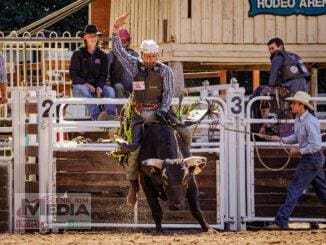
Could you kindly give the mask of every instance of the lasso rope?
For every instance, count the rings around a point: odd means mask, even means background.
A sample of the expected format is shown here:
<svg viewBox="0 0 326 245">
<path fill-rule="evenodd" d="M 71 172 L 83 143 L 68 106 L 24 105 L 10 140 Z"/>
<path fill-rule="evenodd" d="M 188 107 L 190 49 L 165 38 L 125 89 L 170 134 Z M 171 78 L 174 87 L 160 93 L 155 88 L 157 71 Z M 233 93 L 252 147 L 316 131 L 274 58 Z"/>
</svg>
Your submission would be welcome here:
<svg viewBox="0 0 326 245">
<path fill-rule="evenodd" d="M 278 142 L 282 147 L 284 151 L 288 154 L 288 158 L 286 162 L 282 167 L 278 168 L 272 168 L 265 164 L 261 157 L 258 147 L 256 143 L 256 139 L 255 136 L 266 139 L 267 140 L 271 140 L 272 136 L 264 134 L 256 133 L 252 133 L 240 130 L 236 130 L 228 128 L 225 125 L 221 124 L 221 125 L 224 129 L 228 131 L 232 131 L 240 133 L 248 134 L 253 136 L 254 147 L 259 161 L 265 168 L 271 171 L 280 171 L 286 168 L 290 162 L 291 158 L 291 157 L 290 153 L 282 142 Z"/>
<path fill-rule="evenodd" d="M 291 157 L 290 153 L 282 142 L 279 142 L 283 149 L 288 155 L 288 158 L 286 162 L 282 167 L 278 168 L 272 168 L 265 164 L 261 156 L 257 145 L 255 136 L 257 136 L 266 139 L 270 141 L 272 137 L 268 135 L 264 134 L 257 133 L 253 133 L 241 130 L 231 129 L 226 126 L 220 122 L 216 122 L 210 125 L 210 129 L 216 129 L 219 123 L 225 130 L 230 131 L 252 135 L 253 137 L 254 147 L 259 161 L 265 168 L 271 171 L 280 171 L 286 168 L 290 162 L 291 158 Z M 210 104 L 208 101 L 208 107 L 207 111 L 198 121 L 195 126 L 194 132 L 196 130 L 200 122 L 207 116 L 213 117 L 212 116 L 218 117 L 214 110 L 217 107 L 214 107 L 214 103 Z"/>
</svg>

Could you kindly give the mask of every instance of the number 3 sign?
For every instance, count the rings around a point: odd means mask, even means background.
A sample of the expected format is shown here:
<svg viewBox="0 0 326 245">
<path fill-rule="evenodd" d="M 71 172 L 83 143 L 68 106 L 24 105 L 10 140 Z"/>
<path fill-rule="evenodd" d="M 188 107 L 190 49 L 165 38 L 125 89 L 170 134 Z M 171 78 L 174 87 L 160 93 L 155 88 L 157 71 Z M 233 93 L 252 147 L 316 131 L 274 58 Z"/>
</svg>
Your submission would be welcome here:
<svg viewBox="0 0 326 245">
<path fill-rule="evenodd" d="M 228 115 L 232 117 L 236 116 L 240 117 L 244 117 L 244 88 L 233 88 L 233 87 L 228 89 L 227 97 L 227 101 Z"/>
</svg>

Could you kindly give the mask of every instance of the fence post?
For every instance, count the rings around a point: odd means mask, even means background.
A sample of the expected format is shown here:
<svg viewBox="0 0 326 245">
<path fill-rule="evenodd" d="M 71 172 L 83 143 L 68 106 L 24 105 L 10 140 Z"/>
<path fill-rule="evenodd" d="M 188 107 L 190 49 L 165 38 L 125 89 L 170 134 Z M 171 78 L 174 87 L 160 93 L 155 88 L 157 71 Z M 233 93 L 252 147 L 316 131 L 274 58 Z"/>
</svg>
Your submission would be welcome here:
<svg viewBox="0 0 326 245">
<path fill-rule="evenodd" d="M 231 230 L 243 230 L 246 228 L 242 218 L 246 216 L 245 187 L 245 150 L 244 146 L 245 140 L 245 136 L 243 132 L 244 130 L 244 95 L 245 91 L 244 88 L 240 88 L 237 83 L 227 89 L 227 94 L 226 99 L 228 107 L 228 122 L 227 127 L 228 149 L 228 181 L 229 191 L 228 189 L 229 197 L 229 217 L 231 222 L 228 228 Z"/>
<path fill-rule="evenodd" d="M 19 217 L 18 221 L 17 213 L 21 207 L 21 200 L 23 200 L 25 196 L 25 181 L 26 177 L 25 172 L 25 164 L 26 160 L 25 151 L 25 110 L 26 92 L 22 90 L 18 89 L 13 89 L 12 94 L 12 105 L 13 137 L 13 142 L 14 164 L 14 171 L 13 175 L 14 181 L 13 185 L 14 195 L 14 199 L 13 206 L 14 204 L 13 216 L 13 220 L 14 232 L 24 232 L 25 229 L 22 227 L 18 227 L 18 222 L 24 223 L 24 217 Z"/>
<path fill-rule="evenodd" d="M 47 204 L 44 200 L 47 196 L 52 194 L 51 175 L 52 161 L 49 160 L 52 159 L 49 155 L 53 153 L 49 150 L 51 146 L 49 124 L 53 117 L 49 114 L 51 107 L 54 103 L 55 97 L 53 93 L 43 90 L 37 91 L 38 107 L 38 115 L 39 149 L 38 155 L 39 159 L 39 200 L 43 200 L 45 205 Z M 39 220 L 40 226 L 39 228 L 40 232 L 47 232 L 48 230 L 49 219 L 51 218 L 46 205 L 40 214 Z"/>
</svg>

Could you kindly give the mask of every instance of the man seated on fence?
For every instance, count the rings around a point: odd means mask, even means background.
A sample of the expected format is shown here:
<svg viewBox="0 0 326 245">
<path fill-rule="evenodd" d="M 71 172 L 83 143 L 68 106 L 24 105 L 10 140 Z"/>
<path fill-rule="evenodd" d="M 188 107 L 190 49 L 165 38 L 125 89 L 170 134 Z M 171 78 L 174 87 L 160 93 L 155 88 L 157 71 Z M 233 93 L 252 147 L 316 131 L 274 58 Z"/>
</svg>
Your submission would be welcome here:
<svg viewBox="0 0 326 245">
<path fill-rule="evenodd" d="M 119 30 L 126 22 L 128 15 L 127 13 L 115 20 L 113 31 L 113 51 L 115 55 L 133 79 L 133 94 L 134 109 L 131 116 L 132 126 L 132 138 L 129 143 L 124 143 L 120 144 L 122 153 L 128 153 L 128 161 L 126 170 L 128 179 L 131 185 L 127 199 L 127 207 L 134 207 L 137 199 L 136 195 L 139 189 L 138 178 L 138 170 L 137 161 L 139 152 L 142 133 L 142 129 L 144 122 L 159 121 L 165 122 L 170 121 L 172 125 L 180 135 L 188 151 L 190 151 L 191 143 L 191 134 L 189 130 L 179 122 L 170 110 L 173 94 L 173 86 L 174 80 L 172 71 L 168 66 L 158 61 L 159 47 L 154 40 L 144 40 L 140 46 L 141 52 L 141 60 L 135 57 L 126 52 L 122 45 L 120 38 L 118 34 Z"/>
<path fill-rule="evenodd" d="M 269 40 L 267 44 L 269 53 L 270 53 L 271 67 L 269 79 L 268 86 L 264 85 L 257 87 L 253 93 L 250 97 L 250 99 L 257 96 L 278 93 L 277 98 L 280 100 L 282 100 L 292 94 L 292 95 L 298 91 L 306 91 L 308 87 L 308 83 L 311 76 L 308 70 L 304 64 L 301 58 L 296 54 L 285 50 L 285 45 L 282 39 L 276 37 Z M 252 110 L 255 116 L 257 113 L 257 106 L 253 106 Z M 277 112 L 280 119 L 284 116 L 281 112 Z M 281 87 L 281 89 L 273 90 L 273 87 Z M 286 108 L 278 108 L 278 111 L 282 111 Z M 277 103 L 283 104 L 278 101 Z"/>
<path fill-rule="evenodd" d="M 7 76 L 5 63 L 5 59 L 2 53 L 0 51 L 0 90 L 1 94 L 0 99 L 0 104 L 4 104 L 7 103 L 8 99 L 7 98 Z"/>
<path fill-rule="evenodd" d="M 131 73 L 126 72 L 123 66 L 120 61 L 116 58 L 113 52 L 112 51 L 108 53 L 108 66 L 109 78 L 111 85 L 115 90 L 116 96 L 117 98 L 121 98 L 128 97 L 132 92 L 132 87 L 133 77 L 129 74 Z M 119 36 L 121 40 L 123 48 L 127 51 L 126 52 L 133 56 L 138 58 L 138 53 L 129 47 L 131 41 L 131 37 L 129 33 L 126 29 L 122 29 L 120 30 L 119 31 Z"/>
<path fill-rule="evenodd" d="M 314 109 L 310 103 L 311 97 L 306 93 L 302 91 L 298 91 L 295 96 L 287 99 L 291 101 L 291 109 L 293 114 L 296 114 L 295 123 L 295 133 L 287 137 L 272 136 L 272 141 L 279 141 L 286 144 L 299 144 L 299 148 L 291 148 L 290 153 L 291 157 L 302 156 L 297 166 L 293 177 L 288 187 L 288 192 L 285 202 L 278 211 L 275 219 L 275 223 L 267 227 L 269 229 L 287 229 L 290 215 L 292 214 L 298 200 L 306 188 L 311 184 L 313 186 L 318 198 L 324 203 L 326 204 L 326 182 L 323 167 L 325 160 L 321 145 L 321 135 L 320 124 L 317 118 L 310 113 L 308 109 Z"/>
<path fill-rule="evenodd" d="M 84 42 L 84 46 L 75 51 L 74 52 L 71 58 L 70 67 L 70 78 L 71 76 L 73 90 L 72 91 L 73 96 L 77 97 L 94 98 L 115 98 L 115 93 L 113 88 L 107 85 L 108 67 L 108 62 L 106 53 L 98 47 L 98 37 L 103 34 L 99 31 L 95 25 L 86 26 L 82 35 Z M 88 105 L 87 107 L 92 118 L 92 120 L 108 120 L 111 115 L 111 117 L 116 115 L 116 105 L 104 105 L 104 110 L 101 112 L 98 105 L 94 104 L 95 105 Z"/>
<path fill-rule="evenodd" d="M 283 40 L 279 38 L 273 38 L 267 43 L 268 49 L 270 53 L 271 66 L 270 75 L 268 83 L 268 86 L 273 87 L 278 86 L 285 87 L 289 92 L 293 94 L 299 91 L 306 91 L 308 87 L 308 83 L 311 76 L 308 70 L 304 64 L 301 58 L 296 54 L 285 50 L 285 46 Z M 254 92 L 254 96 L 258 96 L 264 88 L 264 86 L 259 86 Z"/>
</svg>

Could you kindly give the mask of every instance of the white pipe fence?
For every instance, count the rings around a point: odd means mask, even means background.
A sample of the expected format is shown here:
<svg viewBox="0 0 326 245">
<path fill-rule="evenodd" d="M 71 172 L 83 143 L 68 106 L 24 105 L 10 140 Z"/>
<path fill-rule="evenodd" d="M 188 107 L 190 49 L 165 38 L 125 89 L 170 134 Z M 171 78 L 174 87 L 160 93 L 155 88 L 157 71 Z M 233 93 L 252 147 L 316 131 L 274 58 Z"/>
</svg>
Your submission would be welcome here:
<svg viewBox="0 0 326 245">
<path fill-rule="evenodd" d="M 61 133 L 66 132 L 68 128 L 70 132 L 91 131 L 102 131 L 106 128 L 116 128 L 120 125 L 115 121 L 98 122 L 90 121 L 69 121 L 65 120 L 63 112 L 59 113 L 58 119 L 55 114 L 58 105 L 77 104 L 125 104 L 127 100 L 121 99 L 89 99 L 73 98 L 69 99 L 61 98 L 56 98 L 56 93 L 49 88 L 36 91 L 37 97 L 28 97 L 23 89 L 13 91 L 13 102 L 20 106 L 14 106 L 13 128 L 15 144 L 14 153 L 14 170 L 13 177 L 15 180 L 12 195 L 16 193 L 23 193 L 25 189 L 25 142 L 25 101 L 30 101 L 37 102 L 38 106 L 38 134 L 37 141 L 33 145 L 38 146 L 39 186 L 40 199 L 44 193 L 53 194 L 56 192 L 56 168 L 53 156 L 53 151 L 77 151 L 81 150 L 94 151 L 109 151 L 114 149 L 114 144 L 110 143 L 101 143 L 79 144 L 63 141 L 61 136 L 59 141 L 56 140 L 57 133 Z M 217 223 L 212 226 L 223 230 L 224 226 L 224 220 L 229 220 L 225 215 L 224 208 L 228 206 L 224 181 L 224 174 L 219 174 L 227 171 L 223 168 L 227 157 L 225 148 L 223 143 L 224 133 L 224 128 L 219 127 L 213 129 L 219 131 L 218 137 L 221 142 L 210 142 L 202 140 L 193 144 L 192 152 L 200 153 L 203 152 L 209 152 L 219 155 L 219 163 L 217 166 L 216 175 L 217 195 L 219 198 L 217 201 Z M 46 225 L 41 230 L 50 228 L 55 230 L 61 228 L 63 224 L 57 224 L 53 216 L 46 212 L 40 215 L 40 223 Z M 136 206 L 134 224 L 115 224 L 97 223 L 91 224 L 91 227 L 137 227 L 152 226 L 149 224 L 138 224 L 137 213 L 137 208 Z M 227 114 L 225 101 L 217 97 L 207 99 L 216 101 L 219 105 L 221 118 L 217 118 L 220 122 Z M 16 217 L 13 212 L 18 209 L 19 203 L 15 198 L 11 210 L 12 224 L 16 223 Z M 199 127 L 209 129 L 209 125 L 214 119 L 205 119 Z M 194 102 L 194 97 L 184 99 L 184 104 L 189 104 Z M 167 224 L 164 226 L 178 228 L 182 226 L 179 224 Z M 197 224 L 187 224 L 183 227 L 194 228 L 198 228 Z M 48 106 L 42 102 L 51 100 L 51 107 L 46 107 Z M 47 108 L 49 117 L 43 117 L 44 113 Z M 23 232 L 25 229 L 14 229 L 18 232 Z M 202 103 L 204 107 L 207 102 L 205 99 Z M 197 96 L 196 100 L 201 100 Z M 173 103 L 178 103 L 175 99 Z"/>
<path fill-rule="evenodd" d="M 205 138 L 192 144 L 192 153 L 210 152 L 219 156 L 219 163 L 216 174 L 216 189 L 220 190 L 217 202 L 217 218 L 218 222 L 212 226 L 219 229 L 246 230 L 246 222 L 259 221 L 270 221 L 274 217 L 255 217 L 255 204 L 253 146 L 274 148 L 279 144 L 271 142 L 253 142 L 249 136 L 251 123 L 279 123 L 279 120 L 269 119 L 254 119 L 250 117 L 250 109 L 254 101 L 271 99 L 265 96 L 257 97 L 248 102 L 247 109 L 244 105 L 244 90 L 235 86 L 228 89 L 226 101 L 219 97 L 200 98 L 196 97 L 186 97 L 183 101 L 185 105 L 200 101 L 205 109 L 207 101 L 216 101 L 219 107 L 220 116 L 217 120 L 219 125 L 213 129 L 218 131 L 217 137 L 219 141 L 210 142 Z M 25 101 L 38 102 L 38 142 L 33 142 L 38 146 L 39 172 L 39 193 L 55 194 L 56 190 L 56 167 L 52 152 L 59 151 L 109 151 L 115 149 L 115 143 L 92 143 L 80 144 L 63 140 L 63 132 L 103 131 L 107 128 L 118 128 L 120 124 L 116 121 L 70 121 L 65 118 L 63 111 L 64 105 L 111 104 L 124 104 L 128 101 L 124 99 L 99 99 L 77 98 L 57 98 L 56 93 L 49 88 L 37 90 L 37 97 L 28 97 L 25 90 L 13 90 L 12 103 L 19 105 L 14 107 L 12 132 L 14 132 L 14 169 L 10 177 L 15 180 L 14 186 L 11 192 L 11 197 L 25 190 L 25 127 Z M 139 224 L 137 217 L 137 206 L 134 211 L 134 223 L 130 224 L 108 223 L 93 223 L 90 227 L 153 227 L 153 224 Z M 63 228 L 66 224 L 54 222 L 56 218 L 46 213 L 39 218 L 46 226 L 42 230 Z M 199 126 L 199 129 L 211 129 L 210 124 L 214 122 L 214 118 L 205 118 Z M 166 224 L 165 227 L 184 228 L 198 228 L 197 224 Z M 308 218 L 294 218 L 290 220 L 312 222 L 310 221 L 326 222 L 326 219 L 310 217 Z M 12 199 L 14 201 L 10 209 L 12 217 L 19 203 Z M 11 147 L 7 142 L 0 143 L 0 147 Z M 326 101 L 326 98 L 317 97 L 312 100 Z M 51 101 L 50 107 L 44 104 L 44 100 Z M 49 117 L 42 116 L 47 109 Z M 326 120 L 319 120 L 322 124 L 326 124 Z M 288 123 L 294 121 L 284 120 L 282 122 Z M 15 219 L 11 219 L 11 224 L 15 224 Z M 177 104 L 178 100 L 174 99 L 173 103 Z M 323 147 L 326 147 L 326 142 L 323 142 Z M 58 118 L 56 111 L 59 107 Z M 57 134 L 61 135 L 57 141 Z"/>
</svg>

